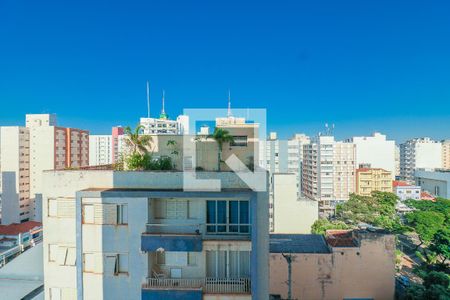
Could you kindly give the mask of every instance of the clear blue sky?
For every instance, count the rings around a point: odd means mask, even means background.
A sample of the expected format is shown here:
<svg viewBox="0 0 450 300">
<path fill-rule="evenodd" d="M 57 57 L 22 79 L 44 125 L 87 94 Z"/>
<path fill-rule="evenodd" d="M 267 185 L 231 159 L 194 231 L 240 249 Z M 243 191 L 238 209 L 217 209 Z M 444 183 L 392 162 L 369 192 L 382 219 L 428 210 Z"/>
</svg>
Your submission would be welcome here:
<svg viewBox="0 0 450 300">
<path fill-rule="evenodd" d="M 233 106 L 241 108 L 254 107 L 268 109 L 268 130 L 278 130 L 285 137 L 295 132 L 318 133 L 326 122 L 336 124 L 336 135 L 341 138 L 370 133 L 377 129 L 399 140 L 411 137 L 427 135 L 436 138 L 450 137 L 450 1 L 373 1 L 186 1 L 45 1 L 0 0 L 0 125 L 24 124 L 24 113 L 57 112 L 61 125 L 90 129 L 94 133 L 108 133 L 112 125 L 133 125 L 146 114 L 145 81 L 150 79 L 153 116 L 159 113 L 161 89 L 166 89 L 166 109 L 171 116 L 176 116 L 185 108 L 226 107 L 227 89 L 231 89 Z"/>
</svg>

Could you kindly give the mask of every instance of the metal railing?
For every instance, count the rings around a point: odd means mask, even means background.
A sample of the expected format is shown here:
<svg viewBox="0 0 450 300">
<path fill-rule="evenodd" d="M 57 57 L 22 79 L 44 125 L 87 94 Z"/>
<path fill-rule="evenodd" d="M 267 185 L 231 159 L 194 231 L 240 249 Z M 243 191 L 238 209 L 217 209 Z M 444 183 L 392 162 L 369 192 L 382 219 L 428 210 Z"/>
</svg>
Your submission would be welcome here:
<svg viewBox="0 0 450 300">
<path fill-rule="evenodd" d="M 30 247 L 33 247 L 39 243 L 42 242 L 43 237 L 42 235 L 35 238 L 13 247 L 1 253 L 0 254 L 0 267 L 3 267 L 8 261 L 12 259 L 16 256 L 23 252 Z"/>
<path fill-rule="evenodd" d="M 155 234 L 201 234 L 203 227 L 205 227 L 200 224 L 186 223 L 147 223 L 146 226 L 146 233 Z"/>
<path fill-rule="evenodd" d="M 214 278 L 209 277 L 205 278 L 182 278 L 178 279 L 170 278 L 147 278 L 147 282 L 143 286 L 144 289 L 178 289 L 201 288 L 203 289 L 204 293 L 217 294 L 231 293 L 242 294 L 246 294 L 251 293 L 251 282 L 250 278 Z"/>
</svg>

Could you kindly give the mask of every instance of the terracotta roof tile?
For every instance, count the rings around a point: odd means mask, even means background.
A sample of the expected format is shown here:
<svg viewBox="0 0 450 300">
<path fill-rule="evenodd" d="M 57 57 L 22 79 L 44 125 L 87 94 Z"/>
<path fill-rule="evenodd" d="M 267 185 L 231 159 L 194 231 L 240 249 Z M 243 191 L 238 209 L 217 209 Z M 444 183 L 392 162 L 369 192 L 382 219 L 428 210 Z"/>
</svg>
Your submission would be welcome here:
<svg viewBox="0 0 450 300">
<path fill-rule="evenodd" d="M 42 226 L 42 223 L 33 221 L 26 221 L 28 222 L 20 223 L 21 224 L 15 223 L 7 225 L 0 225 L 0 235 L 17 235 L 21 233 L 29 232 L 33 228 Z"/>
</svg>

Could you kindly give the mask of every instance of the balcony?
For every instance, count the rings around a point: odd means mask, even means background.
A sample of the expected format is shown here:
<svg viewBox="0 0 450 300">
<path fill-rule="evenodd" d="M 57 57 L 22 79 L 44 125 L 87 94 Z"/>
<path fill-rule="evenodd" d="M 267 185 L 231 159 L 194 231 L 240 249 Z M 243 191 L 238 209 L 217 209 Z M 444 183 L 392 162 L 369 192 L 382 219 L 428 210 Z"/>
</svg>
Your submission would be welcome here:
<svg viewBox="0 0 450 300">
<path fill-rule="evenodd" d="M 177 290 L 188 289 L 202 289 L 205 294 L 226 294 L 230 293 L 237 294 L 251 294 L 251 282 L 250 278 L 212 278 L 208 277 L 206 278 L 176 278 L 147 278 L 146 283 L 141 287 L 144 289 L 173 289 Z"/>
</svg>

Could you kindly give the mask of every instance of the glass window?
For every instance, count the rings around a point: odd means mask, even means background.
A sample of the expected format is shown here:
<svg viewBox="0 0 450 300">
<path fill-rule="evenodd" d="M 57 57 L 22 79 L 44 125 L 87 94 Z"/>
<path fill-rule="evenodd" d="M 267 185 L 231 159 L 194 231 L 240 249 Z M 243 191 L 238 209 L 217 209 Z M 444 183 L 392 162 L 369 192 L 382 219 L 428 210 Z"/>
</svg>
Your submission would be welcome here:
<svg viewBox="0 0 450 300">
<path fill-rule="evenodd" d="M 216 222 L 216 201 L 207 201 L 207 223 L 210 224 L 215 224 Z M 207 231 L 210 232 L 216 232 L 216 226 L 212 226 L 210 225 L 208 226 L 207 227 Z"/>
</svg>

